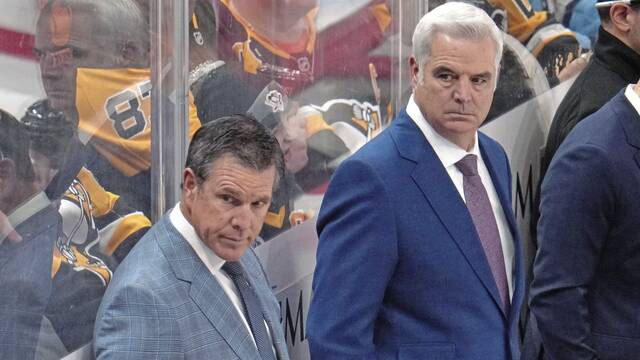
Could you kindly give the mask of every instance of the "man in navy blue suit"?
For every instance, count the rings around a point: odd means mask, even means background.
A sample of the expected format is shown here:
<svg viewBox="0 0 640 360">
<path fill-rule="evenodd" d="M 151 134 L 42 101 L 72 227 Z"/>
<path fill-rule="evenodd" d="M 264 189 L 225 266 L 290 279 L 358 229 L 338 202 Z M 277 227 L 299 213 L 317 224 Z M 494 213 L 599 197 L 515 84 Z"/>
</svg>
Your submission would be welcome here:
<svg viewBox="0 0 640 360">
<path fill-rule="evenodd" d="M 538 251 L 534 264 L 534 277 L 531 287 L 531 312 L 538 328 L 544 351 L 538 358 L 549 359 L 637 359 L 640 355 L 640 254 L 640 186 L 640 86 L 629 85 L 599 110 L 578 124 L 562 144 L 552 160 L 542 185 L 540 210 L 541 216 L 538 225 Z"/>
<path fill-rule="evenodd" d="M 308 338 L 312 358 L 369 359 L 519 359 L 518 315 L 523 297 L 524 278 L 521 246 L 511 208 L 510 171 L 507 157 L 501 146 L 477 130 L 485 119 L 493 98 L 503 45 L 499 30 L 483 11 L 467 4 L 452 2 L 436 8 L 423 17 L 413 35 L 413 54 L 410 59 L 413 93 L 407 106 L 385 131 L 340 165 L 334 175 L 324 199 L 317 223 L 319 242 L 308 326 Z"/>
</svg>

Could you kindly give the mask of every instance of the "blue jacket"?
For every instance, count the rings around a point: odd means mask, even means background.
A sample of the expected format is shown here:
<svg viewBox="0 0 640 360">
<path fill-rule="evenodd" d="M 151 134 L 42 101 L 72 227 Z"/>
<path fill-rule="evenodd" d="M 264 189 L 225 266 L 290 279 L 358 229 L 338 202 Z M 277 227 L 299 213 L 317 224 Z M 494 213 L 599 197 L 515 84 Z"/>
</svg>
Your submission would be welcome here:
<svg viewBox="0 0 640 360">
<path fill-rule="evenodd" d="M 323 201 L 317 224 L 319 243 L 308 326 L 308 337 L 312 359 L 519 359 L 518 316 L 523 296 L 524 277 L 520 242 L 511 208 L 510 171 L 506 155 L 498 143 L 479 133 L 479 145 L 507 218 L 515 243 L 513 275 L 514 295 L 509 313 L 504 313 L 500 305 L 500 298 L 481 244 L 466 206 L 442 164 L 422 133 L 404 110 L 386 130 L 343 163 L 335 173 Z"/>
<path fill-rule="evenodd" d="M 623 90 L 598 111 L 579 123 L 561 145 L 551 163 L 542 185 L 541 202 L 541 216 L 538 225 L 538 251 L 534 264 L 534 279 L 531 286 L 531 309 L 539 334 L 531 338 L 532 342 L 542 340 L 546 359 L 636 359 L 640 357 L 640 210 L 640 117 L 625 97 Z M 527 350 L 536 345 L 527 341 Z"/>
<path fill-rule="evenodd" d="M 167 215 L 150 229 L 128 255 L 116 271 L 101 304 L 95 326 L 95 350 L 97 359 L 246 359 L 259 360 L 259 355 L 250 334 L 230 300 L 220 285 L 187 242 L 172 225 Z M 256 291 L 260 299 L 279 359 L 288 359 L 284 335 L 280 325 L 278 304 L 268 284 L 261 266 L 254 252 L 249 248 L 240 261 L 244 267 L 251 285 Z"/>
</svg>

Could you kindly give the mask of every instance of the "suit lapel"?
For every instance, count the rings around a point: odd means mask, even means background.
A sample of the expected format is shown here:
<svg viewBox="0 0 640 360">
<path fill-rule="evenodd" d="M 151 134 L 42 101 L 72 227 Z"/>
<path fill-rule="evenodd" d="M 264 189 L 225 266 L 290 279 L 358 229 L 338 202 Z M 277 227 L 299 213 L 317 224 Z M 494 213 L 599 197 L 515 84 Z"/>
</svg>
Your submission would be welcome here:
<svg viewBox="0 0 640 360">
<path fill-rule="evenodd" d="M 161 221 L 169 237 L 158 239 L 161 248 L 178 279 L 189 282 L 190 286 L 189 295 L 205 316 L 240 359 L 259 359 L 259 355 L 251 337 L 235 308 L 221 286 L 198 257 L 188 243 L 171 224 L 169 219 L 167 215 Z"/>
<path fill-rule="evenodd" d="M 500 309 L 502 314 L 506 317 L 502 309 L 500 296 L 480 241 L 467 208 L 442 164 L 431 146 L 426 140 L 421 132 L 405 112 L 404 110 L 392 126 L 391 135 L 402 157 L 417 163 L 411 176 L 424 195 L 426 199 L 459 248 L 476 275 L 491 296 L 496 306 Z"/>
</svg>

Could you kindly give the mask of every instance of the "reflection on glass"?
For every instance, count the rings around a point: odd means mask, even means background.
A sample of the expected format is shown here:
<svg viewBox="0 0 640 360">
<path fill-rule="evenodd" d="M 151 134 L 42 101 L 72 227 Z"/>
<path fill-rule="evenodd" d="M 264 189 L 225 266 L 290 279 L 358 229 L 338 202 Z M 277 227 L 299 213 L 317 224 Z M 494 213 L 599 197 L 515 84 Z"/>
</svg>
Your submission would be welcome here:
<svg viewBox="0 0 640 360">
<path fill-rule="evenodd" d="M 60 344 L 60 338 L 55 336 L 55 332 L 51 331 L 54 311 L 50 302 L 53 285 L 51 273 L 52 267 L 52 252 L 60 230 L 59 215 L 46 196 L 36 185 L 34 173 L 29 158 L 29 140 L 26 131 L 15 118 L 4 111 L 0 111 L 0 203 L 2 233 L 11 235 L 0 239 L 0 359 L 34 359 L 40 344 L 52 344 L 53 351 L 46 351 L 45 354 L 64 355 L 53 343 Z"/>
<path fill-rule="evenodd" d="M 278 89 L 271 88 L 269 96 L 261 96 L 269 103 L 286 102 L 280 111 L 274 110 L 276 121 L 264 122 L 278 139 L 285 154 L 287 175 L 275 196 L 261 234 L 263 239 L 268 239 L 311 216 L 320 203 L 304 200 L 317 198 L 322 193 L 330 176 L 341 160 L 379 132 L 388 120 L 387 106 L 389 99 L 388 90 L 381 95 L 379 83 L 388 79 L 391 66 L 390 53 L 373 53 L 384 42 L 391 25 L 390 9 L 384 0 L 346 6 L 349 14 L 323 12 L 322 4 L 314 0 L 279 1 L 221 0 L 214 2 L 217 15 L 216 54 L 225 63 L 203 77 L 198 86 L 196 102 L 201 119 L 206 122 L 218 117 L 238 112 L 246 112 L 272 82 L 278 84 Z"/>
</svg>

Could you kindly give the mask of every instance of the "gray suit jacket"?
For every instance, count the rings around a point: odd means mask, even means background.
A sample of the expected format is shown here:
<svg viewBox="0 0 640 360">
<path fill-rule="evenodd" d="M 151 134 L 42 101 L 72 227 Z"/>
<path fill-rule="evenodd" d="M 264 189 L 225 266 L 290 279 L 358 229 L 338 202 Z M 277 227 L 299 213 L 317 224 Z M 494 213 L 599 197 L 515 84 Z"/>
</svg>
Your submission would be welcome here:
<svg viewBox="0 0 640 360">
<path fill-rule="evenodd" d="M 97 359 L 260 359 L 259 354 L 246 327 L 222 288 L 186 241 L 173 226 L 166 214 L 137 244 L 116 271 L 101 304 L 95 324 L 95 351 Z M 252 286 L 258 293 L 279 359 L 288 359 L 285 339 L 279 321 L 278 304 L 269 286 L 263 270 L 254 252 L 250 249 L 243 256 L 241 260 Z"/>
</svg>

